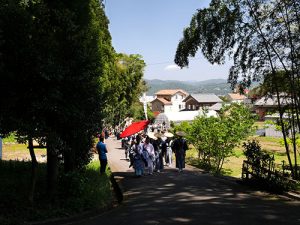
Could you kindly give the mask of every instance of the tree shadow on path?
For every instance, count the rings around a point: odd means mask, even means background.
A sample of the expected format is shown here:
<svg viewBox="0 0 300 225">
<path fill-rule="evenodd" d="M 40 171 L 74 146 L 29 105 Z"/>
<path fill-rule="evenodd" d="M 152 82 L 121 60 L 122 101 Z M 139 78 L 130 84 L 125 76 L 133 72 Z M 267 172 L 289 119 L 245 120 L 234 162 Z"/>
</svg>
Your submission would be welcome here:
<svg viewBox="0 0 300 225">
<path fill-rule="evenodd" d="M 236 225 L 270 224 L 274 225 L 281 224 L 300 224 L 300 202 L 271 198 L 270 195 L 263 195 L 239 184 L 215 177 L 209 174 L 205 174 L 193 169 L 188 169 L 181 173 L 177 172 L 174 168 L 167 168 L 161 173 L 156 173 L 153 175 L 147 175 L 137 179 L 131 171 L 114 173 L 114 176 L 121 182 L 125 196 L 122 205 L 116 209 L 101 216 L 88 220 L 81 224 L 131 224 L 135 225 L 146 224 L 212 224 Z"/>
</svg>

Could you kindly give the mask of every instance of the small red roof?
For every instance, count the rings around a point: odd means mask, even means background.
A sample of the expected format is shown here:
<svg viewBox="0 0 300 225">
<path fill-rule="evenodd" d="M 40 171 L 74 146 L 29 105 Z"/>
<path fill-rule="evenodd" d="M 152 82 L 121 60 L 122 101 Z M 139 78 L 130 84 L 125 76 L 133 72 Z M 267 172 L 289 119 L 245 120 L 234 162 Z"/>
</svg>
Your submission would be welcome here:
<svg viewBox="0 0 300 225">
<path fill-rule="evenodd" d="M 161 113 L 159 111 L 155 111 L 153 112 L 154 116 L 155 117 L 156 117 Z"/>
</svg>

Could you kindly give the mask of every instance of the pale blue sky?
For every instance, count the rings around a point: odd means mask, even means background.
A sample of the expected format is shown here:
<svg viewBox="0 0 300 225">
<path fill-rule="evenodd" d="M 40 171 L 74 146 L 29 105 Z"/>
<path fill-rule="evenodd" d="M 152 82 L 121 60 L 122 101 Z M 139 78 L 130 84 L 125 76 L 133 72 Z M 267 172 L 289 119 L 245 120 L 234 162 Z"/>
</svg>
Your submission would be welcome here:
<svg viewBox="0 0 300 225">
<path fill-rule="evenodd" d="M 188 26 L 192 15 L 200 8 L 207 6 L 211 0 L 105 0 L 105 11 L 110 21 L 109 27 L 112 38 L 112 42 L 114 47 L 117 52 L 129 54 L 141 54 L 147 65 L 145 71 L 144 78 L 149 79 L 174 80 L 203 80 L 219 78 L 223 78 L 227 79 L 228 75 L 229 65 L 227 64 L 222 66 L 216 65 L 212 65 L 198 53 L 195 59 L 191 59 L 189 68 L 179 69 L 174 66 L 174 58 L 178 42 L 182 37 L 183 29 Z"/>
</svg>

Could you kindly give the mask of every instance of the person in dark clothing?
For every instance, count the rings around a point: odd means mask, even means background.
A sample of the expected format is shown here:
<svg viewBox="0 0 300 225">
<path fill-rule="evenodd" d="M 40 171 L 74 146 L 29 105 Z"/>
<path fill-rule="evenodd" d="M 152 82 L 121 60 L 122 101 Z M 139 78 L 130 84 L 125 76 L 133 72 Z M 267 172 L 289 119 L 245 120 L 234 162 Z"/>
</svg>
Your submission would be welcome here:
<svg viewBox="0 0 300 225">
<path fill-rule="evenodd" d="M 185 136 L 185 133 L 181 131 L 179 131 L 175 133 L 178 137 L 174 140 L 172 147 L 173 151 L 174 149 L 176 160 L 176 168 L 178 168 L 178 171 L 181 172 L 183 171 L 183 168 L 185 168 L 185 159 L 186 151 L 188 148 L 188 146 L 186 140 L 182 137 Z"/>
<path fill-rule="evenodd" d="M 162 162 L 165 161 L 166 163 L 166 158 L 167 148 L 167 144 L 166 140 L 161 140 L 161 150 Z M 163 159 L 164 157 L 164 161 Z"/>
<path fill-rule="evenodd" d="M 105 139 L 108 139 L 109 135 L 109 130 L 106 128 L 105 127 L 104 133 Z"/>
<path fill-rule="evenodd" d="M 162 142 L 163 142 L 160 136 L 157 136 L 157 140 L 155 140 L 153 144 L 155 153 L 155 171 L 157 172 L 161 172 L 164 168 L 163 161 L 162 146 Z"/>
<path fill-rule="evenodd" d="M 100 174 L 104 174 L 106 169 L 107 163 L 107 155 L 106 157 L 107 149 L 106 144 L 104 144 L 104 137 L 101 136 L 99 139 L 99 141 L 96 146 L 97 152 L 98 150 L 100 165 Z"/>
</svg>

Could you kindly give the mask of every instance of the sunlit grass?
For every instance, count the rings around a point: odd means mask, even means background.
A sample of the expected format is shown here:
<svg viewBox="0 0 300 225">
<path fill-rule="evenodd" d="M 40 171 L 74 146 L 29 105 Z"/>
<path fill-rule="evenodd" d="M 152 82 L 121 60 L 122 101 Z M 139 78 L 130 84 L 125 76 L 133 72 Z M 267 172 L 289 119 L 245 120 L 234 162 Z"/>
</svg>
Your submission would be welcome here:
<svg viewBox="0 0 300 225">
<path fill-rule="evenodd" d="M 14 144 L 3 144 L 2 155 L 3 159 L 6 160 L 27 160 L 31 160 L 31 157 L 28 149 L 26 144 L 20 144 L 16 143 Z M 35 149 L 35 154 L 38 160 L 40 160 L 44 161 L 46 154 L 46 149 Z"/>
<path fill-rule="evenodd" d="M 256 121 L 253 126 L 254 127 L 257 129 L 261 129 L 265 128 L 265 122 L 261 121 Z"/>
<path fill-rule="evenodd" d="M 26 144 L 10 143 L 12 144 L 8 143 L 10 144 L 5 143 L 4 145 L 3 143 L 3 151 L 7 152 L 12 151 L 21 151 L 23 152 L 28 151 L 27 146 Z"/>
<path fill-rule="evenodd" d="M 276 164 L 282 164 L 282 161 L 286 161 L 284 162 L 287 163 L 287 157 L 285 152 L 285 148 L 280 144 L 280 139 L 282 138 L 268 137 L 259 137 L 253 136 L 255 137 L 249 137 L 248 140 L 250 140 L 254 139 L 258 140 L 264 151 L 268 152 L 271 156 L 274 155 L 275 163 Z M 222 172 L 223 174 L 235 177 L 241 177 L 243 160 L 246 160 L 246 157 L 244 156 L 242 144 L 240 144 L 240 146 L 235 148 L 233 152 L 233 155 L 227 158 L 226 159 L 223 166 L 223 170 Z M 188 164 L 198 167 L 201 167 L 201 165 L 198 161 L 198 152 L 196 149 L 192 148 L 192 149 L 188 150 L 186 154 L 186 159 Z M 291 157 L 293 157 L 293 154 L 291 154 Z"/>
</svg>

